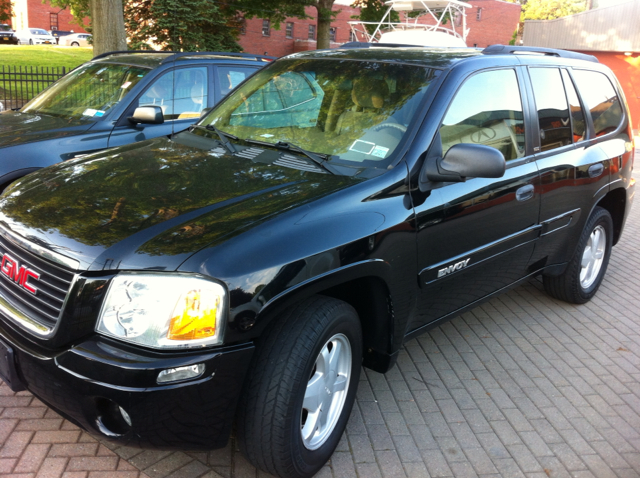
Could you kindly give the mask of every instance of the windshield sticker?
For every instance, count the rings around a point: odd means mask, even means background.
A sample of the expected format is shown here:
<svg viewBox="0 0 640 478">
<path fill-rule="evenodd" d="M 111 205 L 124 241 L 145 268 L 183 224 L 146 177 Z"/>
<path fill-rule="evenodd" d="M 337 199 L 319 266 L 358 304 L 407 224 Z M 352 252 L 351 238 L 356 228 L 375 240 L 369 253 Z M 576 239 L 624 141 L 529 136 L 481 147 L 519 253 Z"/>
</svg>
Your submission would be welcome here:
<svg viewBox="0 0 640 478">
<path fill-rule="evenodd" d="M 385 158 L 389 150 L 390 149 L 382 146 L 374 146 L 376 147 L 372 150 L 371 155 L 381 158 Z"/>
<path fill-rule="evenodd" d="M 365 154 L 371 154 L 376 146 L 374 143 L 369 142 L 360 140 L 356 140 L 351 146 L 349 150 Z"/>
<path fill-rule="evenodd" d="M 105 111 L 97 110 L 95 114 L 96 117 L 102 117 L 105 113 Z"/>
<path fill-rule="evenodd" d="M 123 89 L 125 89 L 129 87 L 132 83 L 131 81 L 128 81 L 124 83 L 121 87 Z"/>
<path fill-rule="evenodd" d="M 92 117 L 96 115 L 97 111 L 97 110 L 89 108 L 88 108 L 84 110 L 83 115 L 84 116 L 88 116 Z"/>
<path fill-rule="evenodd" d="M 261 137 L 270 138 L 274 136 L 275 135 L 269 134 L 264 134 L 262 135 L 261 136 Z"/>
</svg>

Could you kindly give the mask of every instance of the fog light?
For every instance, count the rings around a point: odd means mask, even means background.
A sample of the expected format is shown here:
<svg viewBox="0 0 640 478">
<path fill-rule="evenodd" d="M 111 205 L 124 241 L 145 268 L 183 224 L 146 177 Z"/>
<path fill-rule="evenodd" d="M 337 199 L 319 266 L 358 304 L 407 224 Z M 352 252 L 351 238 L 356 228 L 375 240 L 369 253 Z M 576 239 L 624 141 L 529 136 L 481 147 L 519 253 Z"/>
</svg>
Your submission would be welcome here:
<svg viewBox="0 0 640 478">
<path fill-rule="evenodd" d="M 128 413 L 120 406 L 119 405 L 119 410 L 125 422 L 130 426 L 132 425 L 131 419 Z"/>
<path fill-rule="evenodd" d="M 186 366 L 164 370 L 160 372 L 157 379 L 157 383 L 164 383 L 185 380 L 199 377 L 205 372 L 205 364 L 196 364 L 196 365 Z"/>
</svg>

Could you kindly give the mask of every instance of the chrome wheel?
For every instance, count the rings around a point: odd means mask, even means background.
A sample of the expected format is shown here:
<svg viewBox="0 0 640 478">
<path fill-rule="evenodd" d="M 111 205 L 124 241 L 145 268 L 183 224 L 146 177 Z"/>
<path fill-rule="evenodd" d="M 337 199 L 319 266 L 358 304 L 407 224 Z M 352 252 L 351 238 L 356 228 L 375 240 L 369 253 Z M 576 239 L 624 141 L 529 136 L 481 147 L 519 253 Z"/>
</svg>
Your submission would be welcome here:
<svg viewBox="0 0 640 478">
<path fill-rule="evenodd" d="M 595 281 L 602 267 L 606 249 L 606 233 L 603 227 L 598 224 L 591 233 L 584 250 L 581 262 L 580 283 L 583 289 L 588 289 Z"/>
<path fill-rule="evenodd" d="M 352 352 L 350 342 L 344 334 L 336 334 L 326 342 L 317 358 L 307 385 L 303 401 L 300 426 L 303 445 L 310 450 L 315 450 L 322 446 L 334 429 L 343 409 L 349 386 L 352 363 Z"/>
</svg>

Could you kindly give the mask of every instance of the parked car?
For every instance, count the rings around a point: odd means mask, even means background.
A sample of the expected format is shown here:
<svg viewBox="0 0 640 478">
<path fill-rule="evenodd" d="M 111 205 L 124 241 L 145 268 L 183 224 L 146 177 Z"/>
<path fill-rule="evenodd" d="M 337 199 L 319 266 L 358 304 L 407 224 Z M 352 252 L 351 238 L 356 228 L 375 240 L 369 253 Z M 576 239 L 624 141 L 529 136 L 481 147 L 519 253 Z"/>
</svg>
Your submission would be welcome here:
<svg viewBox="0 0 640 478">
<path fill-rule="evenodd" d="M 283 477 L 310 477 L 328 461 L 343 433 L 356 395 L 361 365 L 383 373 L 392 367 L 404 342 L 534 276 L 542 275 L 545 289 L 556 298 L 578 304 L 592 299 L 603 279 L 613 246 L 620 239 L 634 194 L 632 128 L 624 95 L 612 72 L 591 56 L 555 50 L 500 46 L 454 50 L 369 46 L 293 54 L 273 63 L 244 82 L 197 124 L 178 134 L 116 148 L 55 165 L 19 180 L 0 198 L 0 358 L 0 374 L 13 390 L 27 389 L 63 415 L 100 438 L 134 447 L 205 449 L 226 446 L 235 416 L 239 448 L 256 467 Z M 134 113 L 144 125 L 162 113 L 162 105 L 148 103 Z"/>
<path fill-rule="evenodd" d="M 10 25 L 4 24 L 0 24 L 0 44 L 11 44 L 18 45 L 18 40 L 13 30 Z"/>
<path fill-rule="evenodd" d="M 60 44 L 68 46 L 80 47 L 79 46 L 85 47 L 90 46 L 89 41 L 92 35 L 85 33 L 74 33 L 69 35 L 65 36 L 60 39 Z"/>
<path fill-rule="evenodd" d="M 198 120 L 201 112 L 217 103 L 235 86 L 270 61 L 270 57 L 237 53 L 219 53 L 122 52 L 102 55 L 72 71 L 38 95 L 18 111 L 6 111 L 0 114 L 0 191 L 12 181 L 40 168 L 81 155 L 112 147 L 179 132 Z M 134 113 L 137 106 L 156 105 L 162 110 L 151 123 L 140 120 Z"/>
<path fill-rule="evenodd" d="M 18 37 L 19 44 L 27 44 L 31 45 L 46 44 L 56 44 L 56 40 L 52 34 L 43 29 L 37 28 L 28 28 L 16 32 L 16 36 Z"/>
</svg>

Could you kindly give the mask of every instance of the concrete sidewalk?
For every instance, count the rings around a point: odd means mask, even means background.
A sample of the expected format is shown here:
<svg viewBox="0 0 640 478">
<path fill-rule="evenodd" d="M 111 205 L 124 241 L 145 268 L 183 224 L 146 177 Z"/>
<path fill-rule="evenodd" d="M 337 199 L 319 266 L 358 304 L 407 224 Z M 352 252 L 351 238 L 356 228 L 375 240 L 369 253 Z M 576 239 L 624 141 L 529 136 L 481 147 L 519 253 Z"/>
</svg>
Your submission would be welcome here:
<svg viewBox="0 0 640 478">
<path fill-rule="evenodd" d="M 317 475 L 324 477 L 484 477 L 575 478 L 640 477 L 640 250 L 640 204 L 634 205 L 623 238 L 614 250 L 607 275 L 596 297 L 586 305 L 574 306 L 553 300 L 543 292 L 540 280 L 534 280 L 461 316 L 406 344 L 396 367 L 384 376 L 367 370 L 362 374 L 357 402 L 343 439 L 328 465 Z M 0 386 L 0 475 L 10 477 L 123 478 L 268 477 L 252 468 L 237 451 L 233 439 L 227 448 L 206 453 L 145 451 L 102 444 L 63 419 L 25 391 L 14 395 L 5 385 Z"/>
</svg>

